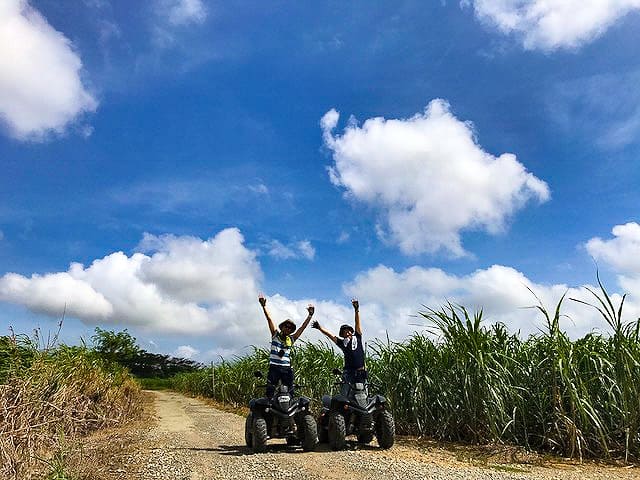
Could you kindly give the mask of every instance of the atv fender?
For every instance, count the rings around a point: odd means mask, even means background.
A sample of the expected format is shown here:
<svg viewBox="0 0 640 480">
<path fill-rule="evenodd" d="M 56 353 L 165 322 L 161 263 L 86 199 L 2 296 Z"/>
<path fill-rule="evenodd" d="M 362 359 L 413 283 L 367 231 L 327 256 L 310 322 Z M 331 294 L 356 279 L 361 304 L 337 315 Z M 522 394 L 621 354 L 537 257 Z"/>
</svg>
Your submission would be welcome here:
<svg viewBox="0 0 640 480">
<path fill-rule="evenodd" d="M 259 409 L 263 409 L 269 406 L 269 399 L 262 397 L 264 398 L 251 399 L 249 403 L 249 408 L 252 410 Z"/>
</svg>

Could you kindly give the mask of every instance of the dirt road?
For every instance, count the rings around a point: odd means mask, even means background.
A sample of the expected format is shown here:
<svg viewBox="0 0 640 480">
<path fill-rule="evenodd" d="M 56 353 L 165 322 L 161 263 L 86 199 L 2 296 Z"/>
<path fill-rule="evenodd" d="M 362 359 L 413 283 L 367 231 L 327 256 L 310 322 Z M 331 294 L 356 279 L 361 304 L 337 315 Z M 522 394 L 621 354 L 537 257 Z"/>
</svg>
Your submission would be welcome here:
<svg viewBox="0 0 640 480">
<path fill-rule="evenodd" d="M 126 477 L 133 479 L 175 479 L 179 480 L 238 479 L 338 479 L 342 480 L 357 479 L 441 479 L 446 480 L 469 479 L 595 479 L 640 479 L 638 469 L 565 464 L 536 466 L 519 463 L 500 464 L 488 462 L 480 466 L 456 459 L 455 455 L 442 449 L 412 446 L 410 440 L 399 440 L 391 450 L 383 451 L 374 444 L 364 448 L 351 444 L 346 451 L 332 452 L 323 444 L 314 452 L 304 452 L 299 448 L 287 447 L 284 441 L 270 440 L 268 453 L 254 455 L 244 444 L 244 417 L 217 410 L 201 401 L 169 392 L 155 392 L 156 421 L 137 446 L 130 463 L 132 470 L 127 469 Z"/>
</svg>

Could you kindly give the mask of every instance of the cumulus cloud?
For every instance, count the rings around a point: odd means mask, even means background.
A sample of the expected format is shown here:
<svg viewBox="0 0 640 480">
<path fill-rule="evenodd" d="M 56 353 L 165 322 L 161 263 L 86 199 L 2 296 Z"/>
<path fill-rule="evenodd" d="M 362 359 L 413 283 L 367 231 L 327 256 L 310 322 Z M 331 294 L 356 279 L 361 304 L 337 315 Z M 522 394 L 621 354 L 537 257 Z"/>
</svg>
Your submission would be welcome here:
<svg viewBox="0 0 640 480">
<path fill-rule="evenodd" d="M 595 259 L 603 261 L 617 271 L 625 274 L 636 275 L 640 276 L 640 224 L 634 222 L 630 222 L 626 224 L 614 226 L 612 230 L 613 239 L 605 240 L 598 237 L 593 238 L 586 243 L 587 250 Z"/>
<path fill-rule="evenodd" d="M 550 196 L 547 184 L 527 171 L 513 154 L 505 153 L 497 157 L 485 152 L 477 142 L 471 123 L 458 120 L 452 113 L 446 100 L 437 99 L 430 102 L 425 111 L 405 120 L 387 120 L 381 117 L 369 119 L 360 127 L 351 121 L 342 135 L 333 135 L 340 116 L 334 109 L 327 112 L 321 120 L 325 144 L 333 153 L 334 164 L 330 169 L 330 179 L 334 184 L 345 188 L 348 196 L 376 207 L 381 211 L 384 223 L 379 232 L 408 254 L 446 250 L 455 256 L 465 255 L 460 236 L 461 230 L 480 229 L 494 234 L 504 229 L 506 221 L 530 199 L 546 201 Z"/>
<path fill-rule="evenodd" d="M 71 43 L 62 33 L 55 30 L 38 11 L 31 7 L 26 0 L 5 0 L 0 3 L 0 118 L 7 126 L 11 134 L 20 139 L 40 139 L 49 132 L 62 133 L 66 126 L 84 113 L 96 111 L 98 103 L 83 83 L 81 76 L 82 62 Z"/>
<path fill-rule="evenodd" d="M 32 310 L 54 316 L 59 315 L 66 303 L 67 313 L 87 323 L 119 324 L 145 328 L 151 331 L 197 334 L 205 333 L 216 335 L 220 341 L 227 340 L 242 331 L 252 333 L 252 325 L 242 326 L 254 314 L 253 308 L 262 274 L 254 253 L 243 245 L 244 240 L 239 230 L 231 228 L 223 231 L 205 241 L 193 237 L 155 236 L 147 235 L 143 241 L 153 254 L 136 253 L 130 256 L 118 251 L 96 261 L 87 267 L 73 262 L 67 272 L 27 276 L 9 273 L 0 278 L 0 300 L 24 305 Z"/>
<path fill-rule="evenodd" d="M 575 49 L 599 37 L 618 20 L 631 11 L 640 9 L 640 0 L 569 0 L 559 1 L 537 0 L 464 0 L 463 5 L 472 3 L 476 15 L 480 20 L 495 26 L 503 33 L 519 35 L 525 49 L 538 49 L 549 51 L 564 48 Z"/>
<path fill-rule="evenodd" d="M 538 304 L 537 296 L 551 315 L 563 294 L 567 293 L 562 310 L 563 314 L 562 327 L 575 338 L 595 329 L 606 330 L 606 325 L 595 309 L 567 299 L 576 298 L 593 303 L 593 297 L 583 288 L 573 288 L 561 284 L 553 285 L 537 284 L 513 268 L 497 265 L 462 276 L 451 275 L 439 269 L 433 268 L 412 267 L 398 273 L 387 266 L 380 265 L 358 275 L 353 281 L 345 286 L 345 293 L 359 298 L 362 306 L 361 314 L 366 325 L 373 330 L 372 335 L 382 338 L 388 333 L 393 338 L 403 338 L 416 329 L 415 324 L 429 326 L 423 317 L 413 317 L 417 312 L 432 308 L 437 310 L 447 301 L 464 306 L 471 312 L 483 309 L 483 318 L 489 323 L 502 322 L 512 331 L 520 331 L 522 335 L 534 334 L 545 328 L 544 319 L 538 309 L 529 308 Z M 633 319 L 640 311 L 640 305 L 637 298 L 625 303 L 627 314 Z M 621 300 L 621 296 L 615 293 L 612 297 L 616 304 Z"/>
<path fill-rule="evenodd" d="M 315 249 L 309 240 L 303 240 L 285 245 L 277 240 L 272 240 L 268 246 L 268 254 L 273 257 L 279 259 L 298 259 L 303 258 L 309 260 L 313 260 L 315 257 Z"/>
<path fill-rule="evenodd" d="M 586 250 L 597 260 L 601 260 L 618 274 L 618 283 L 623 291 L 629 294 L 632 298 L 640 292 L 640 224 L 632 221 L 626 224 L 614 226 L 612 232 L 613 238 L 606 240 L 597 237 L 590 240 L 586 243 Z"/>
<path fill-rule="evenodd" d="M 67 271 L 27 276 L 9 272 L 0 278 L 0 301 L 22 305 L 32 311 L 58 318 L 63 312 L 88 324 L 141 329 L 144 333 L 199 336 L 211 342 L 204 355 L 182 339 L 173 356 L 209 360 L 219 355 L 227 357 L 251 345 L 266 346 L 268 342 L 267 324 L 257 301 L 257 295 L 262 286 L 262 272 L 255 252 L 246 247 L 241 232 L 231 227 L 206 240 L 188 236 L 146 235 L 140 243 L 138 252 L 131 255 L 116 252 L 94 261 L 88 267 L 74 262 Z M 427 308 L 437 309 L 447 301 L 463 305 L 472 311 L 482 308 L 487 323 L 500 321 L 525 335 L 544 327 L 543 318 L 536 309 L 528 308 L 538 303 L 530 288 L 549 310 L 553 310 L 563 294 L 593 302 L 586 289 L 534 283 L 521 272 L 506 266 L 496 265 L 464 275 L 454 275 L 437 268 L 411 267 L 399 272 L 383 264 L 360 273 L 343 286 L 343 301 L 311 298 L 289 298 L 277 292 L 269 293 L 267 306 L 275 323 L 291 317 L 299 326 L 307 315 L 306 308 L 310 302 L 316 306 L 316 319 L 335 332 L 341 324 L 353 321 L 353 310 L 349 302 L 350 297 L 359 297 L 363 324 L 368 338 L 401 340 L 412 332 L 428 327 L 424 318 L 416 317 L 416 313 Z M 637 224 L 628 224 L 614 228 L 614 239 L 589 242 L 589 250 L 619 268 L 626 267 L 628 285 L 639 287 L 637 263 L 627 268 L 624 258 L 637 262 L 639 233 Z M 594 309 L 566 299 L 563 310 L 562 326 L 575 338 L 596 328 L 606 331 L 607 327 Z M 625 318 L 638 318 L 640 307 L 637 288 L 631 291 L 625 306 Z M 324 338 L 316 331 L 308 328 L 303 339 L 314 341 Z M 615 293 L 612 297 L 617 304 L 621 297 Z"/>
</svg>

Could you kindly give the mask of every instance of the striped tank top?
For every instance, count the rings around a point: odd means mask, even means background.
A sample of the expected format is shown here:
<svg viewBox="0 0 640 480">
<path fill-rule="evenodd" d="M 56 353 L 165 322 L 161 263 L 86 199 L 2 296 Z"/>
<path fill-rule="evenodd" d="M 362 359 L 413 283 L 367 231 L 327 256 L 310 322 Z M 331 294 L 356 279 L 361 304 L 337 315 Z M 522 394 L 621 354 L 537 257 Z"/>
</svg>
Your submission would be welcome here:
<svg viewBox="0 0 640 480">
<path fill-rule="evenodd" d="M 287 336 L 283 339 L 280 334 L 280 332 L 276 332 L 273 336 L 271 342 L 270 356 L 269 359 L 270 364 L 281 366 L 290 367 L 291 365 L 290 353 L 294 340 L 291 336 Z"/>
</svg>

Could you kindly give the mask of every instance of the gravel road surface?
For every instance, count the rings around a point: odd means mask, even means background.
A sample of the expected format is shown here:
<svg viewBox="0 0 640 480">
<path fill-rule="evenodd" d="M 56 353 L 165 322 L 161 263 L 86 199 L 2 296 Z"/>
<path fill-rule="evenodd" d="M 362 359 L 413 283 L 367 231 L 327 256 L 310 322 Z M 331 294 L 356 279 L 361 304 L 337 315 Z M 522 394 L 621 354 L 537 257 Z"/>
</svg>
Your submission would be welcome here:
<svg viewBox="0 0 640 480">
<path fill-rule="evenodd" d="M 202 401 L 170 392 L 153 392 L 157 419 L 135 447 L 128 463 L 135 472 L 127 469 L 126 476 L 132 479 L 195 480 L 222 479 L 299 479 L 303 480 L 330 479 L 348 480 L 353 479 L 439 479 L 446 480 L 469 479 L 580 479 L 639 479 L 639 468 L 627 468 L 564 464 L 539 466 L 518 463 L 477 465 L 458 460 L 451 453 L 437 449 L 415 447 L 410 440 L 399 440 L 391 450 L 380 450 L 375 443 L 367 447 L 358 447 L 354 442 L 346 451 L 334 452 L 321 444 L 315 452 L 304 452 L 298 447 L 287 447 L 283 440 L 270 440 L 267 453 L 253 454 L 244 444 L 244 417 L 214 409 Z"/>
</svg>

